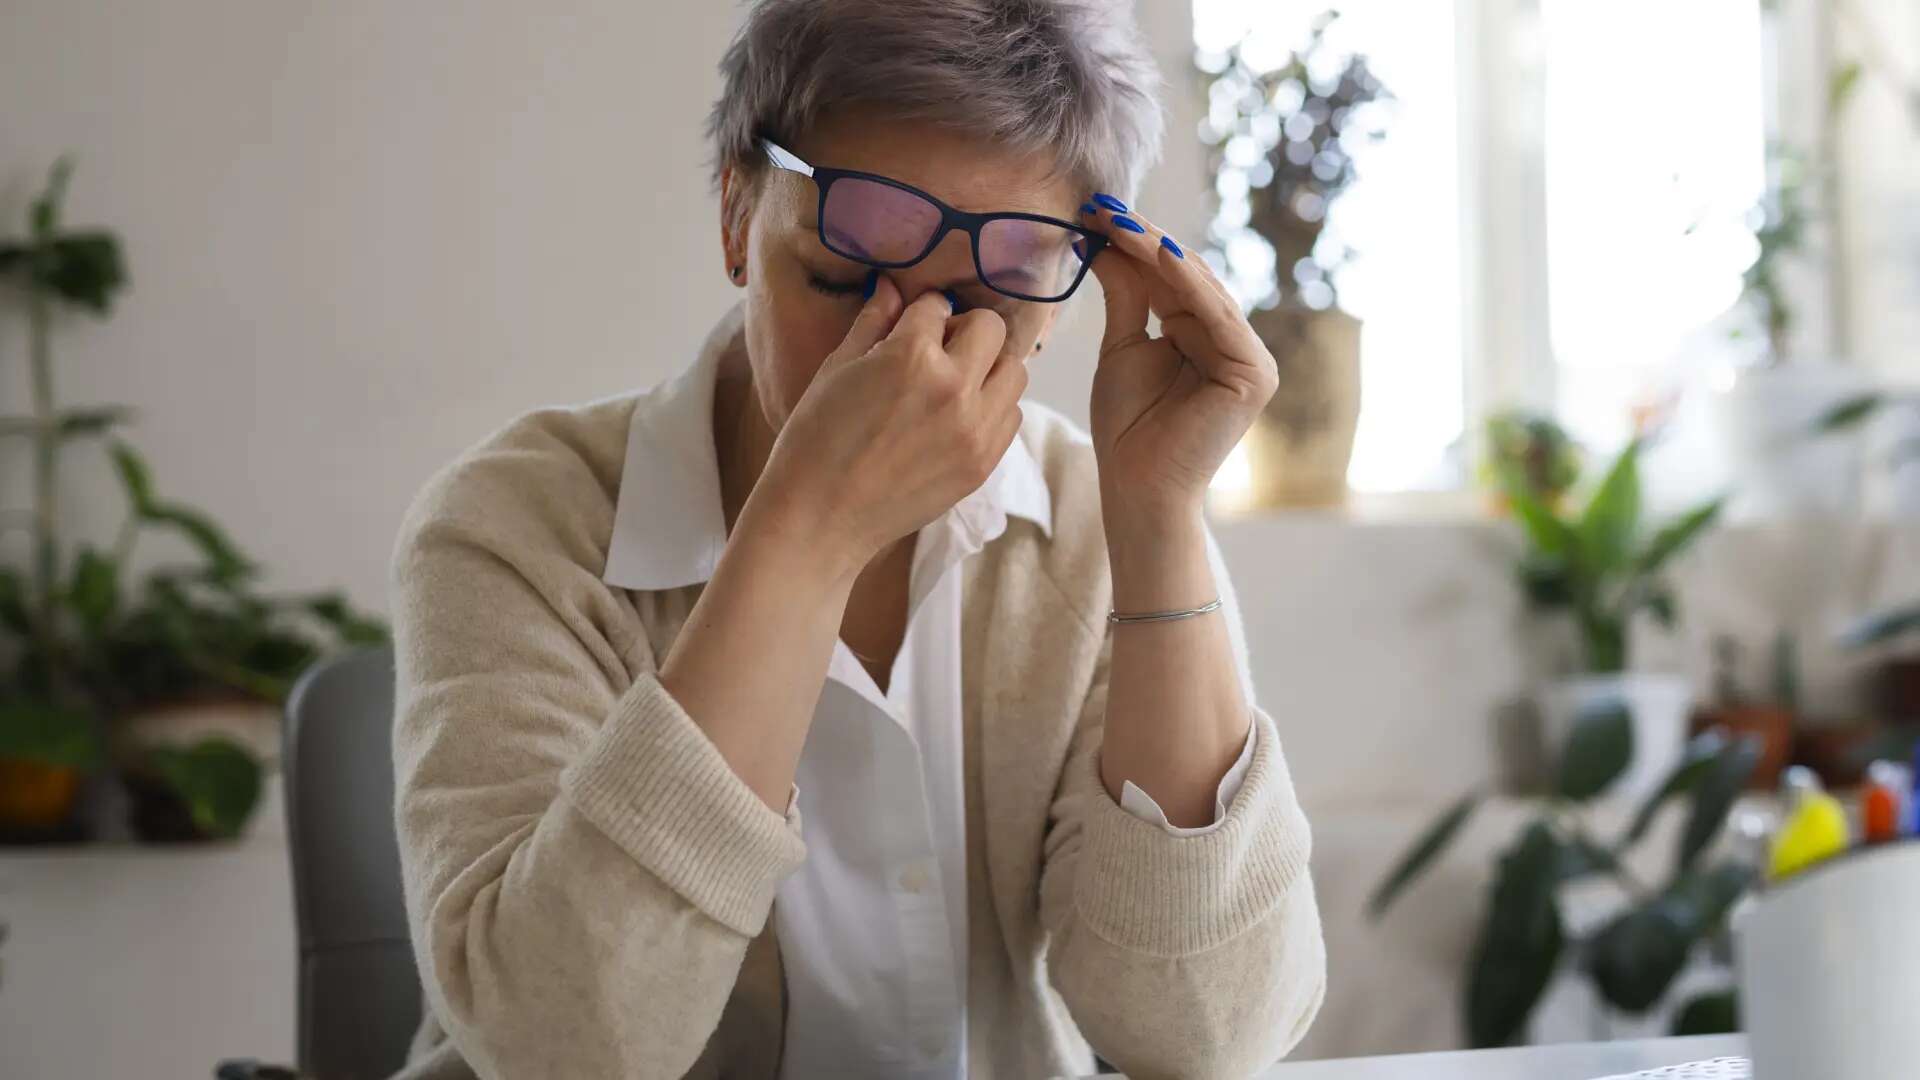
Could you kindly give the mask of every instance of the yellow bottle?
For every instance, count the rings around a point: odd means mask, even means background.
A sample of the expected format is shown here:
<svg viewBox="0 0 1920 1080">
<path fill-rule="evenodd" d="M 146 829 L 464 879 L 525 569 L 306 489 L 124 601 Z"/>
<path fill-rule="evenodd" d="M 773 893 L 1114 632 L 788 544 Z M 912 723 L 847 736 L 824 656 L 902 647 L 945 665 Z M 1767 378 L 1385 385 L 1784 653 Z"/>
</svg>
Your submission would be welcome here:
<svg viewBox="0 0 1920 1080">
<path fill-rule="evenodd" d="M 1824 791 L 1810 770 L 1796 766 L 1789 770 L 1784 784 L 1793 792 L 1785 819 L 1773 841 L 1768 874 L 1769 880 L 1778 881 L 1844 851 L 1849 843 L 1849 827 L 1845 812 L 1838 800 Z"/>
</svg>

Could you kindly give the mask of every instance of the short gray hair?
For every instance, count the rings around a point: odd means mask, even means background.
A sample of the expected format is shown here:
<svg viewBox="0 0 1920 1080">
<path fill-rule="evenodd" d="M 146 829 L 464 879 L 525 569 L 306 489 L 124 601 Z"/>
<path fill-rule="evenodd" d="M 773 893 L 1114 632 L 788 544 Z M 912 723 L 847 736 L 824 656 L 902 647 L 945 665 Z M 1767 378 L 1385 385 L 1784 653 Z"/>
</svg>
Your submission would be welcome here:
<svg viewBox="0 0 1920 1080">
<path fill-rule="evenodd" d="M 1135 25 L 1129 0 L 752 0 L 745 22 L 720 62 L 725 88 L 707 120 L 715 149 L 714 175 L 727 166 L 757 177 L 765 160 L 755 142 L 761 133 L 799 140 L 824 113 L 838 106 L 865 104 L 1001 142 L 1016 152 L 1049 155 L 1064 174 L 1131 201 L 1145 172 L 1159 157 L 1164 123 L 1157 95 L 1160 77 Z"/>
</svg>

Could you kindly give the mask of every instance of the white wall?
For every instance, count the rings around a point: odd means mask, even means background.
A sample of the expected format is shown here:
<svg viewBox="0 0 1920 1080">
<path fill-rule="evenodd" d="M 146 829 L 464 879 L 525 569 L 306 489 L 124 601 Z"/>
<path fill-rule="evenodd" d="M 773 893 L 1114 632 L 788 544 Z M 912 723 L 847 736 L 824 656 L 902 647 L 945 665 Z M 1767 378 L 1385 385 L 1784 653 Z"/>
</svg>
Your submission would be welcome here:
<svg viewBox="0 0 1920 1080">
<path fill-rule="evenodd" d="M 349 0 L 322 5 L 205 0 L 152 3 L 9 0 L 0 23 L 0 220 L 12 234 L 56 154 L 76 154 L 71 220 L 112 225 L 125 240 L 134 286 L 109 322 L 69 325 L 58 339 L 59 392 L 67 403 L 118 401 L 140 409 L 138 438 L 166 491 L 210 509 L 286 586 L 346 585 L 362 604 L 384 606 L 385 562 L 408 497 L 434 469 L 520 411 L 647 386 L 675 372 L 735 294 L 722 270 L 701 125 L 719 86 L 714 63 L 737 21 L 737 4 L 604 1 L 553 5 Z M 1032 397 L 1084 418 L 1101 304 L 1094 288 L 1036 371 Z M 1180 236 L 1193 235 L 1204 215 L 1191 107 L 1171 118 L 1175 157 L 1141 204 Z M 77 454 L 69 477 L 83 526 L 112 528 L 120 505 L 97 453 Z M 1143 12 L 1173 78 L 1183 79 L 1190 35 L 1186 4 L 1160 0 Z M 0 400 L 10 412 L 27 405 L 21 321 L 10 307 L 0 314 Z M 24 474 L 10 461 L 4 501 L 24 498 Z"/>
</svg>

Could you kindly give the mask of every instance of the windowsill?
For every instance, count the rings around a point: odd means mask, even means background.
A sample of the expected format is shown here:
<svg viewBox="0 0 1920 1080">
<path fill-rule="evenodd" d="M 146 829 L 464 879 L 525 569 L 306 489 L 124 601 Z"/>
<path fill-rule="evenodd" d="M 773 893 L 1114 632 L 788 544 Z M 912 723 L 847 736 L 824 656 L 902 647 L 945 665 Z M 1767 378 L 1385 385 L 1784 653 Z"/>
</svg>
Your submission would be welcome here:
<svg viewBox="0 0 1920 1080">
<path fill-rule="evenodd" d="M 1342 504 L 1320 507 L 1276 508 L 1246 506 L 1229 494 L 1216 492 L 1209 497 L 1209 516 L 1218 524 L 1269 520 L 1312 521 L 1363 526 L 1478 525 L 1501 520 L 1493 515 L 1484 494 L 1473 490 L 1425 492 L 1351 493 Z"/>
</svg>

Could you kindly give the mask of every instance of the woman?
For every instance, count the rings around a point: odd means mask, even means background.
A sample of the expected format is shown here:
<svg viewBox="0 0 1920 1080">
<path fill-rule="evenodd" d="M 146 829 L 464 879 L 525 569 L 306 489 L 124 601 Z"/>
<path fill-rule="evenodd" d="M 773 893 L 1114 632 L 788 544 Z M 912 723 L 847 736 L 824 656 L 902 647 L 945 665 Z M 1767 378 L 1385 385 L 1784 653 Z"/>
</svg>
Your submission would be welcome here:
<svg viewBox="0 0 1920 1080">
<path fill-rule="evenodd" d="M 724 273 L 745 295 L 679 377 L 644 393 L 523 416 L 436 476 L 411 509 L 395 555 L 398 821 L 413 935 L 429 1006 L 408 1076 L 1026 1077 L 1091 1071 L 1091 1049 L 1131 1075 L 1245 1075 L 1282 1055 L 1303 1033 L 1322 997 L 1325 962 L 1307 862 L 1309 841 L 1271 718 L 1253 704 L 1236 602 L 1201 513 L 1207 482 L 1274 389 L 1276 366 L 1202 262 L 1124 204 L 1158 147 L 1153 68 L 1120 6 L 1035 0 L 760 0 L 723 61 L 726 89 L 713 115 Z M 1108 303 L 1087 438 L 1056 413 L 1018 401 L 1063 301 L 1091 270 Z"/>
</svg>

